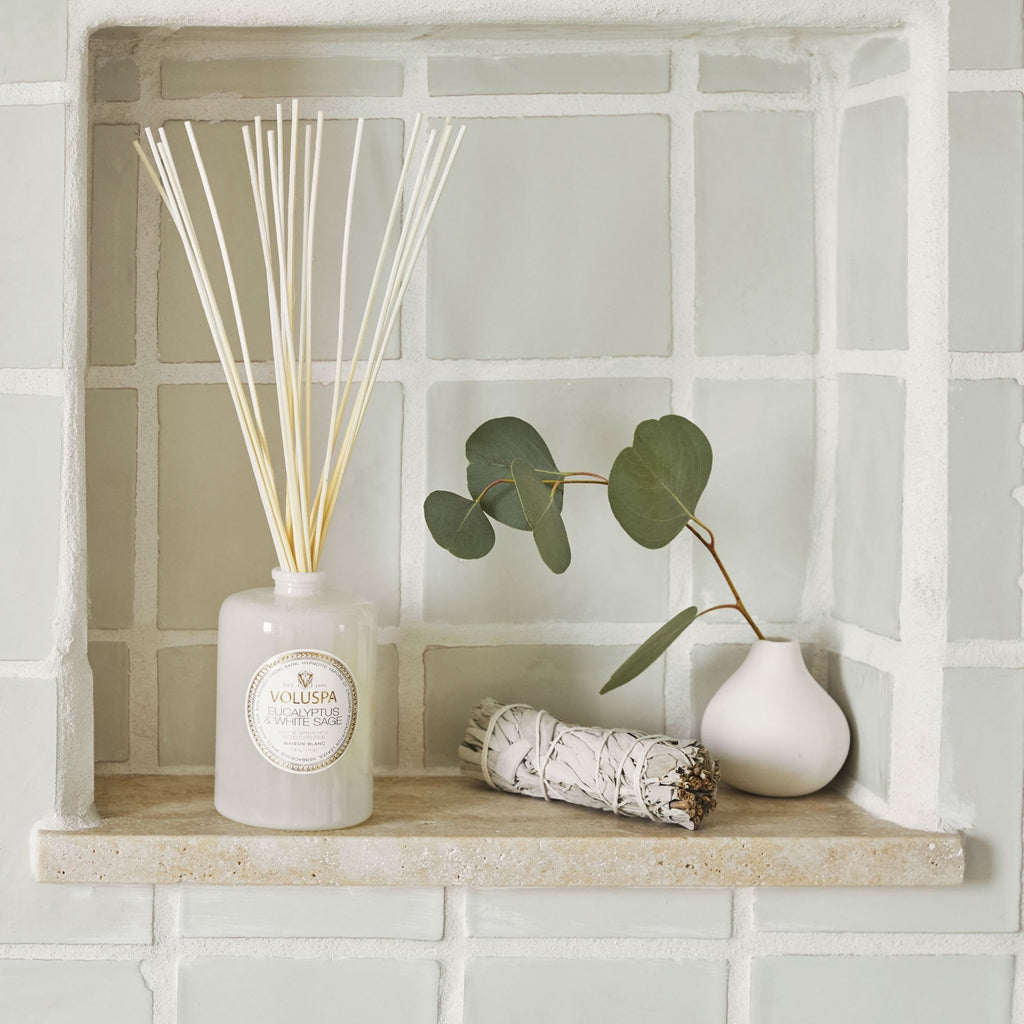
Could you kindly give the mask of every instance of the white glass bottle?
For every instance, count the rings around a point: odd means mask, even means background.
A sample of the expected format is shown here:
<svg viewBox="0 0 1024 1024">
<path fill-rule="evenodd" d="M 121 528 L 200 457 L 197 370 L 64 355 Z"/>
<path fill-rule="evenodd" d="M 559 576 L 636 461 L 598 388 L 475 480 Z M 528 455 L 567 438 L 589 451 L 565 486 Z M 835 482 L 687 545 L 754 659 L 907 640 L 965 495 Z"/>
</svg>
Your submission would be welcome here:
<svg viewBox="0 0 1024 1024">
<path fill-rule="evenodd" d="M 373 759 L 373 713 L 376 664 L 376 616 L 371 604 L 352 595 L 327 589 L 324 572 L 291 572 L 274 569 L 274 587 L 250 590 L 231 595 L 222 604 L 219 617 L 215 781 L 214 805 L 221 815 L 245 824 L 278 829 L 321 830 L 356 825 L 372 813 Z"/>
</svg>

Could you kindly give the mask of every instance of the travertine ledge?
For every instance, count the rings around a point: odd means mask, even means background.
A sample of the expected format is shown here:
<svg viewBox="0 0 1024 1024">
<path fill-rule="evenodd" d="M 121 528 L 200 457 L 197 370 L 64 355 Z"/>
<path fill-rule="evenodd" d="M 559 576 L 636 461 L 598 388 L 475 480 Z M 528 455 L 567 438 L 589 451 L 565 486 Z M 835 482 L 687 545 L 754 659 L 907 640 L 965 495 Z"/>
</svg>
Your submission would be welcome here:
<svg viewBox="0 0 1024 1024">
<path fill-rule="evenodd" d="M 792 800 L 752 797 L 726 788 L 720 793 L 718 809 L 699 832 L 496 792 L 471 781 L 452 777 L 377 778 L 374 815 L 363 825 L 331 832 L 299 833 L 266 830 L 235 824 L 213 810 L 212 778 L 203 776 L 122 776 L 97 779 L 96 802 L 103 824 L 83 831 L 39 831 L 36 846 L 36 875 L 43 882 L 157 884 L 491 886 L 910 886 L 957 885 L 963 880 L 963 847 L 958 834 L 913 831 L 876 819 L 831 791 Z"/>
</svg>

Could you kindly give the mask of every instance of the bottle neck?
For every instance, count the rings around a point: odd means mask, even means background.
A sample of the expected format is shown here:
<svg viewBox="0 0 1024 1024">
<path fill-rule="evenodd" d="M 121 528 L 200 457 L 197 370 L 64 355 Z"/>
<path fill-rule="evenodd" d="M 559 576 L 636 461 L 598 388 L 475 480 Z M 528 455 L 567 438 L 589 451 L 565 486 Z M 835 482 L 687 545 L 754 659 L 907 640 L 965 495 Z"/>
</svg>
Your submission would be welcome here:
<svg viewBox="0 0 1024 1024">
<path fill-rule="evenodd" d="M 278 596 L 295 597 L 307 597 L 320 595 L 324 592 L 326 585 L 326 573 L 320 571 L 314 572 L 293 572 L 276 567 L 271 571 L 274 582 L 274 594 Z"/>
</svg>

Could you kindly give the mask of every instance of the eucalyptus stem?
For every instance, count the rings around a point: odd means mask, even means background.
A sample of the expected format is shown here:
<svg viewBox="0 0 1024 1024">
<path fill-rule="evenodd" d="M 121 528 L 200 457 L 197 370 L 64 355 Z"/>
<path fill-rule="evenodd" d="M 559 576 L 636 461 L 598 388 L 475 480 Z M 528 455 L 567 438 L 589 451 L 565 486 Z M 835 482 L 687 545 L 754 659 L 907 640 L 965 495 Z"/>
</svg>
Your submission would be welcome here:
<svg viewBox="0 0 1024 1024">
<path fill-rule="evenodd" d="M 720 571 L 735 599 L 735 605 L 719 605 L 699 613 L 700 615 L 722 608 L 735 608 L 746 620 L 759 640 L 764 640 L 765 637 L 747 610 L 735 586 L 716 549 L 714 533 L 703 523 L 693 517 L 686 527 L 710 553 Z M 695 528 L 694 523 L 698 524 L 707 534 L 706 538 Z"/>
</svg>

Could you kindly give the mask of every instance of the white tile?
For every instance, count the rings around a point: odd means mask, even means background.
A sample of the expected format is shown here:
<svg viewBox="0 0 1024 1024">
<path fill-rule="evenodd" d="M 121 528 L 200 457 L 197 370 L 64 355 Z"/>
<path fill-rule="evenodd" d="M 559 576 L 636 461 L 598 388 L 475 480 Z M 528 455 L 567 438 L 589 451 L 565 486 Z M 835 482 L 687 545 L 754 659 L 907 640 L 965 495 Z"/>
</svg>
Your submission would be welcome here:
<svg viewBox="0 0 1024 1024">
<path fill-rule="evenodd" d="M 904 417 L 904 383 L 891 378 L 844 374 L 839 381 L 839 436 L 837 458 L 837 508 L 833 540 L 835 613 L 840 619 L 888 636 L 899 637 Z"/>
<path fill-rule="evenodd" d="M 1018 670 L 962 669 L 946 671 L 942 734 L 942 765 L 939 812 L 958 826 L 970 825 L 965 834 L 966 872 L 962 887 L 913 889 L 759 890 L 756 895 L 755 919 L 759 928 L 770 931 L 945 932 L 1017 932 L 1019 925 L 1022 796 L 1019 781 L 1024 770 L 1024 741 L 1019 724 L 1024 716 L 1024 673 Z"/>
<path fill-rule="evenodd" d="M 12 959 L 0 961 L 0 1019 L 19 1024 L 132 1024 L 151 1024 L 153 1010 L 152 994 L 143 977 L 140 963 L 135 961 L 96 961 Z"/>
<path fill-rule="evenodd" d="M 35 0 L 31 3 L 5 3 L 0 6 L 0 82 L 23 82 L 64 81 L 66 74 L 67 20 L 68 0 Z"/>
<path fill-rule="evenodd" d="M 262 888 L 189 886 L 181 889 L 180 934 L 187 937 L 320 937 L 441 939 L 444 927 L 443 889 L 314 887 Z"/>
<path fill-rule="evenodd" d="M 851 728 L 850 753 L 842 771 L 883 799 L 888 794 L 891 711 L 893 681 L 891 675 L 866 664 L 831 653 L 829 659 L 828 691 L 844 711 Z"/>
<path fill-rule="evenodd" d="M 158 679 L 158 740 L 159 762 L 160 766 L 212 766 L 214 762 L 217 649 L 215 645 L 165 648 L 157 651 Z"/>
<path fill-rule="evenodd" d="M 319 57 L 304 56 L 292 58 L 251 58 L 180 60 L 167 58 L 161 62 L 161 94 L 166 99 L 193 99 L 219 94 L 258 98 L 271 97 L 285 100 L 292 97 L 350 96 L 400 96 L 403 88 L 403 64 L 395 60 L 351 57 Z"/>
<path fill-rule="evenodd" d="M 751 984 L 751 1024 L 817 1024 L 826 1020 L 831 1024 L 858 1024 L 869 1019 L 874 1024 L 907 1024 L 912 1021 L 927 1021 L 931 1024 L 960 1024 L 967 1019 L 978 1024 L 1004 1024 L 1009 1020 L 1013 982 L 1013 958 L 1005 956 L 895 956 L 885 957 L 790 956 L 757 958 L 753 961 Z"/>
<path fill-rule="evenodd" d="M 562 721 L 577 725 L 637 729 L 647 733 L 660 733 L 664 731 L 663 663 L 656 663 L 626 686 L 601 696 L 598 691 L 614 670 L 630 654 L 630 647 L 578 647 L 547 645 L 524 646 L 429 648 L 424 655 L 426 699 L 425 720 L 426 741 L 425 760 L 428 767 L 458 765 L 457 750 L 466 730 L 473 707 L 487 696 L 504 703 L 522 702 L 547 711 Z"/>
<path fill-rule="evenodd" d="M 742 91 L 787 93 L 804 91 L 810 87 L 810 67 L 807 61 L 784 61 L 749 55 L 702 54 L 699 59 L 699 91 L 707 93 L 714 93 Z"/>
<path fill-rule="evenodd" d="M 685 937 L 728 938 L 731 933 L 732 900 L 730 891 L 721 889 L 694 890 L 676 889 L 470 889 L 467 893 L 466 920 L 467 933 L 473 936 L 504 937 Z"/>
<path fill-rule="evenodd" d="M 141 886 L 42 885 L 35 881 L 30 864 L 30 843 L 32 827 L 53 814 L 56 756 L 56 693 L 54 681 L 45 679 L 20 680 L 0 679 L 0 776 L 20 781 L 6 790 L 0 826 L 0 889 L 3 893 L 3 911 L 0 915 L 0 943 L 120 943 L 149 944 L 152 940 L 152 888 Z M 69 980 L 69 992 L 76 994 L 69 1004 L 54 1003 L 54 1013 L 78 1013 L 73 1017 L 40 1017 L 40 1024 L 58 1020 L 83 1020 L 82 990 Z M 0 978 L 0 1020 L 20 1021 L 25 1019 L 7 1011 L 3 999 L 15 991 Z M 95 1022 L 136 1018 L 114 1013 Z"/>
<path fill-rule="evenodd" d="M 46 657 L 53 641 L 53 623 L 57 588 L 60 494 L 60 465 L 62 442 L 62 400 L 56 397 L 0 395 L 0 480 L 4 481 L 0 515 L 0 565 L 4 566 L 0 582 L 0 660 L 32 660 Z"/>
<path fill-rule="evenodd" d="M 62 356 L 64 273 L 64 107 L 57 105 L 0 107 L 0 137 L 5 141 L 0 154 L 0 221 L 4 226 L 4 243 L 0 254 L 0 365 L 11 367 L 39 367 L 60 366 Z M 0 12 L 0 40 L 7 41 L 2 22 L 8 16 Z"/>
<path fill-rule="evenodd" d="M 94 714 L 94 752 L 96 762 L 123 762 L 129 759 L 129 724 L 130 720 L 129 697 L 129 682 L 130 662 L 128 645 L 120 642 L 89 642 L 88 655 L 93 678 Z"/>
<path fill-rule="evenodd" d="M 134 389 L 87 390 L 85 406 L 86 450 L 86 500 L 89 609 L 89 625 L 93 628 L 124 628 L 132 626 L 135 578 L 135 533 L 138 396 Z"/>
<path fill-rule="evenodd" d="M 374 706 L 375 723 L 374 742 L 375 764 L 377 768 L 395 768 L 398 762 L 398 719 L 399 715 L 398 698 L 398 651 L 395 645 L 383 645 L 378 647 L 377 660 L 377 682 Z"/>
<path fill-rule="evenodd" d="M 671 345 L 669 226 L 669 120 L 656 115 L 468 119 L 465 141 L 431 230 L 428 266 L 428 353 L 435 358 L 502 358 L 665 354 Z"/>
<path fill-rule="evenodd" d="M 838 330 L 840 347 L 858 349 L 901 349 L 907 347 L 907 107 L 903 98 L 891 98 L 845 111 L 840 150 L 838 216 Z"/>
<path fill-rule="evenodd" d="M 277 561 L 231 401 L 224 385 L 173 385 L 160 387 L 159 625 L 163 628 L 216 628 L 219 605 L 227 595 L 250 587 L 271 586 L 270 571 Z M 398 577 L 401 465 L 402 385 L 388 382 L 376 386 L 341 493 L 320 564 L 332 586 L 367 596 L 374 604 L 381 624 L 393 624 L 398 618 Z M 325 437 L 331 402 L 330 387 L 317 385 L 314 397 L 313 437 Z M 279 451 L 273 390 L 268 386 L 258 388 L 271 451 Z M 322 466 L 322 443 L 313 463 Z M 279 458 L 275 458 L 279 479 L 284 477 Z"/>
<path fill-rule="evenodd" d="M 1024 293 L 1019 285 L 1024 272 L 1024 196 L 1018 184 L 1024 175 L 1024 99 L 1019 92 L 951 93 L 949 99 L 950 150 L 949 279 L 950 348 L 960 351 L 1021 351 L 1024 332 Z"/>
<path fill-rule="evenodd" d="M 249 348 L 254 359 L 271 359 L 265 269 L 239 122 L 195 123 L 195 132 L 223 227 L 240 302 Z M 403 126 L 398 119 L 374 118 L 367 121 L 362 142 L 351 235 L 346 312 L 346 359 L 359 327 L 402 162 Z M 336 351 L 339 280 L 343 233 L 346 194 L 356 127 L 354 121 L 325 121 L 314 247 L 313 304 L 314 359 L 334 359 Z M 167 215 L 163 213 L 158 316 L 159 357 L 164 361 L 216 361 L 217 357 L 182 246 Z M 234 334 L 232 306 L 204 193 L 181 121 L 165 125 L 223 317 Z M 397 350 L 398 332 L 396 328 L 391 351 Z M 147 178 L 142 188 L 153 189 Z"/>
<path fill-rule="evenodd" d="M 93 76 L 94 98 L 100 102 L 132 102 L 138 100 L 140 95 L 140 76 L 138 64 L 132 57 L 120 55 L 98 57 L 94 65 Z"/>
<path fill-rule="evenodd" d="M 568 494 L 563 513 L 574 561 L 563 575 L 555 576 L 542 564 L 530 534 L 497 525 L 495 548 L 481 561 L 460 561 L 434 544 L 425 528 L 424 615 L 429 621 L 452 622 L 635 621 L 660 622 L 667 618 L 667 551 L 649 551 L 632 542 L 612 517 L 604 487 L 579 485 Z M 428 390 L 427 488 L 466 493 L 465 439 L 484 421 L 497 416 L 517 416 L 532 424 L 545 439 L 559 468 L 607 474 L 618 452 L 632 443 L 636 423 L 668 413 L 669 391 L 668 381 L 628 379 L 532 382 L 438 383 Z"/>
<path fill-rule="evenodd" d="M 429 89 L 432 95 L 485 95 L 561 93 L 662 93 L 668 91 L 670 80 L 669 54 L 565 53 L 487 57 L 475 56 L 437 56 L 428 58 Z"/>
<path fill-rule="evenodd" d="M 139 167 L 132 144 L 139 134 L 135 125 L 96 125 L 93 130 L 90 224 L 89 317 L 89 358 L 91 365 L 123 365 L 133 363 L 135 358 L 136 234 Z"/>
<path fill-rule="evenodd" d="M 695 122 L 696 170 L 696 343 L 699 352 L 708 354 L 805 352 L 813 349 L 815 313 L 811 115 L 801 112 L 749 112 L 719 111 L 698 113 Z"/>
<path fill-rule="evenodd" d="M 545 1021 L 585 1021 L 589 1024 L 622 1024 L 623 1020 L 635 1021 L 679 1018 L 681 1004 L 685 1003 L 685 1017 L 706 1024 L 724 1024 L 726 1017 L 726 963 L 715 961 L 556 959 L 471 958 L 466 967 L 465 994 L 465 1019 L 476 1024 L 516 1024 L 537 1018 L 539 1008 Z"/>
<path fill-rule="evenodd" d="M 755 621 L 785 622 L 798 620 L 810 546 L 815 448 L 814 389 L 811 381 L 697 381 L 695 385 L 694 418 L 709 439 L 714 455 L 714 468 L 696 513 L 715 533 L 717 550 Z M 684 542 L 693 547 L 694 601 L 701 608 L 732 601 L 732 596 L 713 560 L 702 547 L 687 535 Z M 713 620 L 742 620 L 736 612 L 718 612 Z M 756 505 L 735 499 L 741 493 L 757 494 Z"/>
<path fill-rule="evenodd" d="M 260 959 L 240 956 L 203 958 L 183 961 L 179 967 L 178 1024 L 222 1024 L 226 1021 L 244 1021 L 248 1024 L 276 1024 L 288 1020 L 327 1020 L 331 1018 L 380 1024 L 436 1024 L 439 972 L 437 963 L 424 960 L 381 960 L 371 959 L 331 960 Z"/>
<path fill-rule="evenodd" d="M 951 0 L 949 13 L 950 65 L 952 69 L 986 69 L 1019 68 L 1024 60 L 1024 25 L 1022 21 L 1020 5 L 1016 0 Z"/>
<path fill-rule="evenodd" d="M 882 37 L 869 40 L 861 45 L 853 57 L 851 63 L 849 85 L 855 86 L 900 73 L 909 69 L 910 60 L 907 42 L 903 37 Z"/>
<path fill-rule="evenodd" d="M 949 507 L 948 634 L 950 639 L 983 638 L 1001 640 L 1018 639 L 1021 631 L 1021 591 L 1020 584 L 1022 507 L 1012 494 L 1022 483 L 1022 448 L 1014 442 L 1024 419 L 1024 399 L 1020 385 L 1010 380 L 953 381 L 949 398 Z"/>
</svg>

